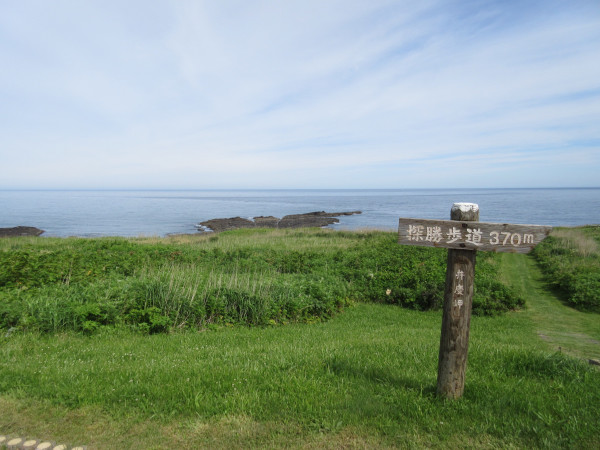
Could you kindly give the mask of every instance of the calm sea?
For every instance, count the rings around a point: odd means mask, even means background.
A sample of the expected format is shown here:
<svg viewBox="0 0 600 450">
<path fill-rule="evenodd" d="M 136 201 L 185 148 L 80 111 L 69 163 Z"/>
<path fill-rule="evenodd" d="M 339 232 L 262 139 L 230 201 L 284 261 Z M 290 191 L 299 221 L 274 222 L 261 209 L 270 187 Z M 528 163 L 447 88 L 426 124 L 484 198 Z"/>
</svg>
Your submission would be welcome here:
<svg viewBox="0 0 600 450">
<path fill-rule="evenodd" d="M 46 231 L 45 236 L 162 236 L 173 233 L 192 233 L 196 231 L 195 224 L 208 219 L 240 216 L 249 218 L 262 215 L 280 216 L 324 210 L 330 212 L 362 210 L 361 215 L 339 217 L 341 223 L 333 226 L 342 229 L 354 229 L 368 227 L 383 229 L 396 229 L 399 217 L 449 219 L 451 206 L 455 202 L 471 202 L 480 205 L 480 221 L 561 226 L 572 226 L 588 224 L 600 224 L 600 188 L 576 189 L 504 189 L 390 190 L 274 190 L 112 191 L 26 191 L 8 190 L 0 191 L 0 227 L 35 226 Z"/>
</svg>

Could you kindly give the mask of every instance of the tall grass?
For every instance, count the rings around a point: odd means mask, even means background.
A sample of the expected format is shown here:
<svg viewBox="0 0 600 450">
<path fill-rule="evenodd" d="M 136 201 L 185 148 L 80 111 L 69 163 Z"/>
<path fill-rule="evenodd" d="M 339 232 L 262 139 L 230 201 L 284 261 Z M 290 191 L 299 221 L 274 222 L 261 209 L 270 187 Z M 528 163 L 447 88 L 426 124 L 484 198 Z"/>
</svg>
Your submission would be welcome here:
<svg viewBox="0 0 600 450">
<path fill-rule="evenodd" d="M 177 327 L 184 327 L 194 318 L 193 310 L 201 305 L 205 308 L 209 302 L 212 295 L 227 291 L 244 292 L 250 297 L 258 300 L 268 298 L 273 288 L 273 273 L 242 271 L 235 267 L 231 273 L 226 273 L 212 269 L 207 272 L 204 267 L 192 265 L 176 265 L 171 263 L 157 268 L 150 268 L 146 267 L 135 273 L 135 280 L 143 286 L 145 302 L 141 305 L 145 308 L 158 307 L 165 315 L 173 318 L 173 325 Z M 251 304 L 250 308 L 260 308 L 261 304 Z M 242 315 L 241 320 L 247 319 L 247 310 Z"/>
<path fill-rule="evenodd" d="M 583 311 L 600 312 L 600 253 L 599 249 L 600 237 L 600 226 L 589 226 L 578 228 L 554 230 L 550 236 L 534 249 L 534 254 L 549 284 L 556 288 L 570 305 Z"/>
<path fill-rule="evenodd" d="M 580 228 L 560 228 L 555 230 L 552 234 L 553 237 L 560 241 L 561 246 L 575 252 L 581 256 L 586 258 L 600 255 L 600 249 L 598 241 L 591 234 L 592 228 L 588 228 L 590 234 L 586 234 L 585 230 Z"/>
</svg>

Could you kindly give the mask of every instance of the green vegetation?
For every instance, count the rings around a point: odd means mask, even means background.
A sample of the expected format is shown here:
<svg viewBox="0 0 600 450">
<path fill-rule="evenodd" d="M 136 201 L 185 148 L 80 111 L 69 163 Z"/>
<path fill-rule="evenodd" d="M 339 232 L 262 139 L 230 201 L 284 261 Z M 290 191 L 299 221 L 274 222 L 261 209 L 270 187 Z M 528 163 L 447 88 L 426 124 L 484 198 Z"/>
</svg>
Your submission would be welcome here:
<svg viewBox="0 0 600 450">
<path fill-rule="evenodd" d="M 164 448 L 164 442 L 177 442 L 172 448 L 296 447 L 309 446 L 314 448 L 437 447 L 597 448 L 599 441 L 600 372 L 563 354 L 549 353 L 537 338 L 526 312 L 492 317 L 473 317 L 471 329 L 471 342 L 465 396 L 456 402 L 439 400 L 435 395 L 440 324 L 440 312 L 418 312 L 388 305 L 360 304 L 327 322 L 311 324 L 291 324 L 285 327 L 224 327 L 211 332 L 143 335 L 105 330 L 93 336 L 18 334 L 0 340 L 0 430 L 6 433 L 43 437 L 62 442 L 83 443 L 92 448 Z M 78 427 L 61 428 L 72 419 Z"/>
<path fill-rule="evenodd" d="M 600 226 L 590 226 L 581 228 L 557 229 L 541 244 L 535 248 L 534 253 L 545 275 L 547 282 L 557 289 L 566 301 L 572 306 L 583 311 L 600 312 Z"/>
<path fill-rule="evenodd" d="M 548 289 L 542 273 L 534 258 L 529 257 L 525 258 L 520 255 L 506 253 L 501 255 L 502 272 L 506 278 L 506 282 L 523 294 L 526 301 L 527 314 L 534 323 L 535 331 L 539 339 L 545 343 L 550 350 L 568 354 L 586 361 L 590 359 L 600 360 L 600 319 L 596 313 L 583 312 L 567 306 Z"/>
<path fill-rule="evenodd" d="M 240 230 L 212 236 L 193 236 L 164 239 L 5 239 L 0 242 L 0 329 L 52 332 L 73 331 L 91 334 L 104 327 L 125 326 L 149 335 L 184 328 L 201 329 L 216 325 L 272 325 L 291 322 L 313 322 L 330 318 L 336 311 L 356 301 L 390 303 L 421 310 L 436 309 L 442 304 L 447 252 L 443 250 L 398 246 L 395 233 L 375 232 L 350 233 L 316 230 Z M 493 256 L 481 254 L 478 262 L 474 314 L 490 315 L 522 306 L 522 300 L 496 279 Z"/>
<path fill-rule="evenodd" d="M 444 281 L 445 251 L 398 246 L 393 232 L 334 233 L 321 230 L 242 231 L 213 236 L 160 239 L 12 239 L 0 240 L 2 327 L 0 335 L 0 432 L 98 448 L 496 448 L 600 448 L 600 371 L 580 358 L 597 357 L 600 335 L 596 314 L 572 311 L 547 291 L 533 259 L 525 255 L 478 254 L 476 283 L 478 316 L 472 317 L 465 397 L 455 402 L 435 396 L 441 313 L 437 310 Z M 525 298 L 526 309 L 514 310 Z M 5 267 L 6 260 L 22 262 Z"/>
</svg>

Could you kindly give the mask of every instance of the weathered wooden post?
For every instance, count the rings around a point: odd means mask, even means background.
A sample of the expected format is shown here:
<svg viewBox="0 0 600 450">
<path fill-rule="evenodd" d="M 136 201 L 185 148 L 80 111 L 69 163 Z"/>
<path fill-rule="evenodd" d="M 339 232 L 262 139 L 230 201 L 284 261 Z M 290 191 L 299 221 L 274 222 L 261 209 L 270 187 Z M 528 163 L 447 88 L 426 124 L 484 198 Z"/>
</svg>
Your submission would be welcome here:
<svg viewBox="0 0 600 450">
<path fill-rule="evenodd" d="M 440 396 L 453 399 L 461 397 L 463 393 L 468 351 L 471 311 L 474 289 L 474 282 L 476 255 L 476 250 L 448 249 L 447 266 L 438 366 L 437 392 Z M 479 208 L 477 204 L 463 203 L 455 203 L 451 210 L 451 220 L 467 222 L 479 222 Z M 460 229 L 461 233 L 476 229 L 474 225 L 472 228 Z"/>
<path fill-rule="evenodd" d="M 448 248 L 448 256 L 438 368 L 437 394 L 448 399 L 460 398 L 464 391 L 470 323 L 473 296 L 476 252 L 483 251 L 528 253 L 549 234 L 552 228 L 547 226 L 488 223 L 479 222 L 479 206 L 471 203 L 454 203 L 451 212 L 451 220 L 437 220 L 406 218 L 399 218 L 399 244 Z"/>
</svg>

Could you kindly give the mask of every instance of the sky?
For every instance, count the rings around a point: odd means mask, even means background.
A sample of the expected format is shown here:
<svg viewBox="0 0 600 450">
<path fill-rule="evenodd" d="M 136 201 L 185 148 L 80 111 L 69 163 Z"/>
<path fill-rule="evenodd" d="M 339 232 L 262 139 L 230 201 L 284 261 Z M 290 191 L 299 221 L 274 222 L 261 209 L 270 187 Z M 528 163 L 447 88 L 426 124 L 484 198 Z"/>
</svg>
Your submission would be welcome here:
<svg viewBox="0 0 600 450">
<path fill-rule="evenodd" d="M 112 189 L 383 188 L 600 187 L 600 0 L 539 1 L 333 0 L 205 1 L 197 0 L 0 0 L 0 189 Z"/>
</svg>

